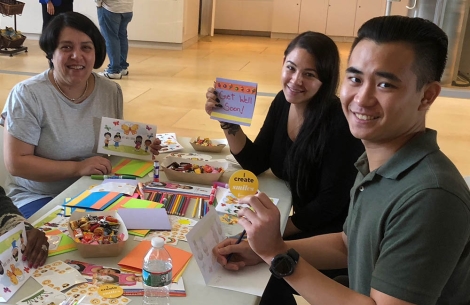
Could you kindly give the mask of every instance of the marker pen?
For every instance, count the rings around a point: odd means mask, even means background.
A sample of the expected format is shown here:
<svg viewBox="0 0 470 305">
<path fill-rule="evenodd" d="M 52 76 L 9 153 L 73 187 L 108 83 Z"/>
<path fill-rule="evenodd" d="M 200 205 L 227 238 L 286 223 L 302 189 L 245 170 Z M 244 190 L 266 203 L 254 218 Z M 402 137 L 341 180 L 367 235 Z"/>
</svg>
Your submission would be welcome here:
<svg viewBox="0 0 470 305">
<path fill-rule="evenodd" d="M 135 181 L 136 177 L 135 176 L 125 175 L 91 175 L 91 179 L 96 180 L 114 179 L 134 179 Z"/>
<path fill-rule="evenodd" d="M 159 161 L 154 161 L 154 170 L 153 181 L 155 182 L 159 182 Z"/>
<path fill-rule="evenodd" d="M 216 181 L 217 182 L 213 182 L 213 187 L 218 187 L 229 188 L 228 184 L 222 182 Z"/>
<path fill-rule="evenodd" d="M 211 193 L 209 199 L 209 205 L 212 205 L 215 198 L 216 193 L 217 189 L 217 188 L 216 184 L 214 187 L 214 184 L 211 190 Z"/>
</svg>

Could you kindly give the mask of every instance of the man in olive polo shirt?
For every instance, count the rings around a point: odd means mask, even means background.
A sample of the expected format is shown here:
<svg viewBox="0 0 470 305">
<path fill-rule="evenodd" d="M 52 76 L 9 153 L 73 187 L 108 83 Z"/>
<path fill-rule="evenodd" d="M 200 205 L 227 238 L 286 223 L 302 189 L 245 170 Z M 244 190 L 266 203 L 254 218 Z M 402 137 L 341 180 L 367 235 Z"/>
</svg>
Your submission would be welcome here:
<svg viewBox="0 0 470 305">
<path fill-rule="evenodd" d="M 239 222 L 246 230 L 248 241 L 236 245 L 234 239 L 221 242 L 213 251 L 218 261 L 228 269 L 235 270 L 264 261 L 269 265 L 273 274 L 284 279 L 311 304 L 322 305 L 368 304 L 389 305 L 459 305 L 470 304 L 470 191 L 457 169 L 440 150 L 436 142 L 436 132 L 425 127 L 426 113 L 441 91 L 440 81 L 446 62 L 448 40 L 444 32 L 436 25 L 423 19 L 394 16 L 373 18 L 362 26 L 353 44 L 341 90 L 341 100 L 352 134 L 363 141 L 366 151 L 355 164 L 359 172 L 351 192 L 350 210 L 342 233 L 328 234 L 301 240 L 283 241 L 279 229 L 279 211 L 263 193 L 242 200 L 254 209 L 241 209 Z M 318 270 L 343 268 L 348 266 L 350 289 L 322 275 Z M 226 256 L 233 252 L 229 263 Z"/>
</svg>

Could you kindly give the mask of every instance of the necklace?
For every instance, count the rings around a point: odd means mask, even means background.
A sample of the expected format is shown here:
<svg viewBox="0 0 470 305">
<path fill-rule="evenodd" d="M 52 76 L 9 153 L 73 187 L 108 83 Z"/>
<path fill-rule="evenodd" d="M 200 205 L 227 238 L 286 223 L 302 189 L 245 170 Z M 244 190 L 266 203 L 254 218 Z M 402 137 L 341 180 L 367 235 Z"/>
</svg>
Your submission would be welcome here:
<svg viewBox="0 0 470 305">
<path fill-rule="evenodd" d="M 59 85 L 54 75 L 53 74 L 53 78 L 56 85 L 60 93 L 65 97 L 71 101 L 74 102 L 77 100 L 78 100 L 82 99 L 85 95 L 87 91 L 88 87 L 88 80 L 87 78 L 85 90 L 83 92 L 80 97 L 76 98 L 71 98 L 66 95 L 62 90 Z"/>
</svg>

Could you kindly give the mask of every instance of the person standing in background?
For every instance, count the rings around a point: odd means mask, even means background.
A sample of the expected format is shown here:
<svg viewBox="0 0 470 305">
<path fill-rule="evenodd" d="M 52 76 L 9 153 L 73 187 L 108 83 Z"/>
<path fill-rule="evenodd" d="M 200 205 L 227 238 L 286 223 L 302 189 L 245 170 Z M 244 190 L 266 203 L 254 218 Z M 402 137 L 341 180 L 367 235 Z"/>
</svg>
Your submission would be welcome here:
<svg viewBox="0 0 470 305">
<path fill-rule="evenodd" d="M 42 30 L 44 31 L 45 28 L 54 17 L 61 13 L 72 11 L 73 11 L 73 0 L 39 0 L 42 6 L 42 11 L 43 23 Z"/>
<path fill-rule="evenodd" d="M 100 75 L 104 76 L 111 79 L 120 79 L 124 76 L 128 76 L 128 67 L 129 65 L 127 61 L 128 51 L 128 46 L 127 27 L 133 16 L 133 0 L 101 0 L 97 2 L 97 11 L 99 24 L 101 32 L 105 39 L 106 43 L 107 54 L 110 62 L 107 68 Z"/>
</svg>

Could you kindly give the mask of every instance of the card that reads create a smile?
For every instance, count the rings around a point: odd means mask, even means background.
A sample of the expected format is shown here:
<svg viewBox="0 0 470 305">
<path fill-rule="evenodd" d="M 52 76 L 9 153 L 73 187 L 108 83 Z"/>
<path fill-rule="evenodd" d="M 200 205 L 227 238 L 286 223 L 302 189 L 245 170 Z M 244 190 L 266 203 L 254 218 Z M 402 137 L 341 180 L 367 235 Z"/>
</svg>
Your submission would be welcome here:
<svg viewBox="0 0 470 305">
<path fill-rule="evenodd" d="M 257 94 L 257 84 L 255 83 L 220 78 L 216 78 L 215 89 L 215 93 L 220 103 L 219 102 L 220 107 L 215 107 L 212 111 L 211 118 L 220 121 L 242 125 L 249 126 L 251 125 Z"/>
</svg>

